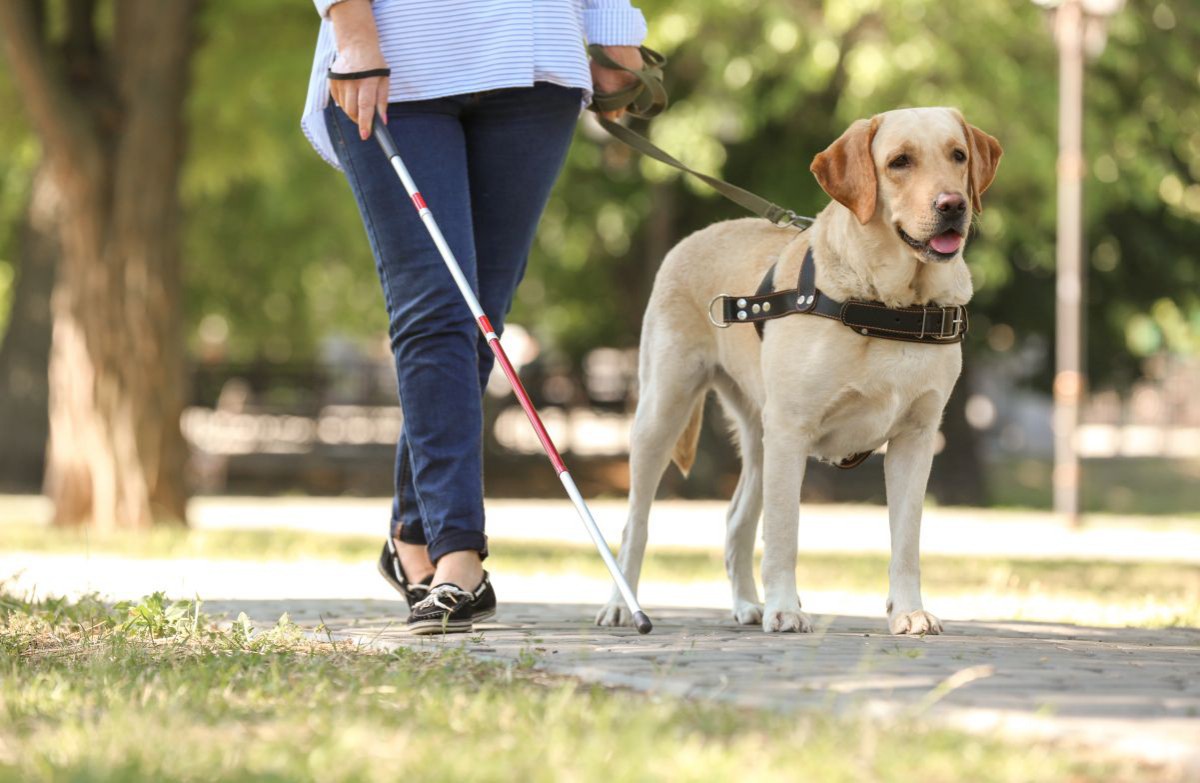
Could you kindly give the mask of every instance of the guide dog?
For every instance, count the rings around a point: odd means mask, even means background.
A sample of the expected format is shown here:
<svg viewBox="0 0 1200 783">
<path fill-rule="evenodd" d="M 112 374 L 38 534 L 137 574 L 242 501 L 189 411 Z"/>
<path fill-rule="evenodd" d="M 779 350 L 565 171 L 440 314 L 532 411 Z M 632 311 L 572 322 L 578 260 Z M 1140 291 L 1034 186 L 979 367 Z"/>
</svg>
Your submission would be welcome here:
<svg viewBox="0 0 1200 783">
<path fill-rule="evenodd" d="M 801 486 L 808 457 L 834 462 L 887 445 L 884 462 L 891 540 L 887 618 L 892 634 L 940 634 L 943 624 L 922 606 L 919 568 L 919 533 L 923 503 L 941 417 L 961 368 L 961 344 L 918 344 L 863 335 L 833 319 L 795 314 L 766 322 L 762 339 L 748 324 L 720 330 L 710 323 L 709 306 L 720 295 L 754 291 L 773 264 L 775 288 L 785 288 L 797 279 L 802 258 L 812 248 L 817 289 L 836 300 L 872 300 L 891 308 L 921 305 L 966 305 L 974 290 L 962 252 L 973 213 L 982 210 L 981 198 L 994 179 L 1002 151 L 997 139 L 971 125 L 951 107 L 894 110 L 857 122 L 812 161 L 811 171 L 832 200 L 806 232 L 751 218 L 716 223 L 685 238 L 667 254 L 658 273 L 644 318 L 639 361 L 640 395 L 632 430 L 630 507 L 619 556 L 620 566 L 635 591 L 646 547 L 649 510 L 662 475 L 671 459 L 686 474 L 694 462 L 706 393 L 715 388 L 742 450 L 742 471 L 727 515 L 726 566 L 732 585 L 734 619 L 741 624 L 761 624 L 765 632 L 809 632 L 813 623 L 801 609 L 795 575 Z M 755 534 L 760 514 L 763 518 L 765 606 L 759 603 L 753 572 Z M 595 619 L 598 625 L 628 625 L 632 619 L 616 591 Z"/>
</svg>

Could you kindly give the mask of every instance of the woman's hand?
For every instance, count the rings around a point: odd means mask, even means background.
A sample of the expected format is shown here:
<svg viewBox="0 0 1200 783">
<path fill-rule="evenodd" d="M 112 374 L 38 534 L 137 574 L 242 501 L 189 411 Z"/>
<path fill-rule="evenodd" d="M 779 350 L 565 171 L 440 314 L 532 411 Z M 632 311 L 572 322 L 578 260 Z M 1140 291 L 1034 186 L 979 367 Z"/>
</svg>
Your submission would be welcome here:
<svg viewBox="0 0 1200 783">
<path fill-rule="evenodd" d="M 331 69 L 336 73 L 350 73 L 388 67 L 381 51 L 378 34 L 369 0 L 345 0 L 329 8 L 329 13 L 339 54 Z M 328 80 L 330 91 L 335 102 L 358 126 L 361 139 L 365 140 L 370 137 L 375 113 L 379 110 L 386 122 L 389 85 L 389 79 L 385 75 L 351 80 Z"/>
<path fill-rule="evenodd" d="M 637 81 L 637 77 L 625 71 L 602 66 L 593 61 L 590 65 L 594 91 L 601 93 L 612 93 Z M 642 69 L 643 61 L 639 48 L 635 46 L 606 46 L 602 49 L 615 62 L 631 70 L 637 71 Z M 606 119 L 617 120 L 625 113 L 625 108 L 601 113 Z"/>
</svg>

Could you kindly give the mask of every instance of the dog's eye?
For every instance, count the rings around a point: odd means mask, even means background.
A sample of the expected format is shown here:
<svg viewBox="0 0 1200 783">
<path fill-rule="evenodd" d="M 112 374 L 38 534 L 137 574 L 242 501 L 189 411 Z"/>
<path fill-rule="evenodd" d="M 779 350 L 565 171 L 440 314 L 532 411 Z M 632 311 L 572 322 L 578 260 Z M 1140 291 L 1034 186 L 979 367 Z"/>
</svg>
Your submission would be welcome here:
<svg viewBox="0 0 1200 783">
<path fill-rule="evenodd" d="M 965 152 L 960 149 L 955 149 L 953 153 L 953 159 L 957 162 L 961 163 L 967 161 L 967 156 Z"/>
<path fill-rule="evenodd" d="M 894 158 L 889 162 L 888 167 L 892 169 L 903 169 L 908 167 L 911 163 L 909 156 L 905 154 L 903 154 Z"/>
</svg>

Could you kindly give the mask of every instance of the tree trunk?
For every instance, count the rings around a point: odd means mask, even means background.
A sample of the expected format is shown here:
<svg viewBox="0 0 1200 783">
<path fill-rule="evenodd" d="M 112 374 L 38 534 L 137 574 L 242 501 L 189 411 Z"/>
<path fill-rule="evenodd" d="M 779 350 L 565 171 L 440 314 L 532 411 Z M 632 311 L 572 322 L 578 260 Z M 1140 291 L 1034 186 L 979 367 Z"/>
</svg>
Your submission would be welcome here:
<svg viewBox="0 0 1200 783">
<path fill-rule="evenodd" d="M 34 174 L 28 211 L 18 234 L 18 272 L 8 325 L 0 351 L 0 432 L 4 432 L 4 447 L 0 451 L 0 489 L 24 492 L 35 490 L 42 484 L 48 427 L 47 370 L 51 329 L 50 297 L 60 250 L 57 235 L 61 201 L 56 187 L 43 167 Z"/>
<path fill-rule="evenodd" d="M 113 40 L 105 53 L 97 42 L 93 1 L 77 0 L 69 4 L 61 66 L 40 34 L 35 4 L 0 2 L 0 23 L 9 59 L 43 146 L 49 170 L 63 197 L 64 218 L 59 224 L 63 254 L 52 301 L 53 326 L 49 373 L 50 434 L 45 489 L 55 504 L 56 524 L 144 528 L 158 521 L 184 520 L 186 447 L 179 427 L 183 382 L 180 306 L 178 177 L 183 151 L 182 106 L 192 45 L 193 2 L 174 0 L 167 3 L 119 0 L 115 4 Z"/>
</svg>

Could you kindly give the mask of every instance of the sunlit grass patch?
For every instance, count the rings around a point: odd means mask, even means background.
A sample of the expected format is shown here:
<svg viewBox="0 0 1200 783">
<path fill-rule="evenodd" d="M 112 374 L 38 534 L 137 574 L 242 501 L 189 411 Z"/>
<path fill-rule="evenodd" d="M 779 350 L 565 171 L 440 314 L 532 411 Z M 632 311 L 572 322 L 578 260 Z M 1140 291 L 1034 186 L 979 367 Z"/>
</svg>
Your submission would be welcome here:
<svg viewBox="0 0 1200 783">
<path fill-rule="evenodd" d="M 93 599 L 31 603 L 0 594 L 0 780 L 151 780 L 492 781 L 773 780 L 994 781 L 1134 779 L 1138 768 L 1119 769 L 1080 760 L 1041 745 L 1015 747 L 906 720 L 885 725 L 815 714 L 780 714 L 605 689 L 539 673 L 526 665 L 481 663 L 450 644 L 440 653 L 406 651 L 384 652 L 309 639 L 286 620 L 261 633 L 242 622 L 218 628 L 194 606 L 153 596 L 140 603 L 109 607 Z"/>
</svg>

